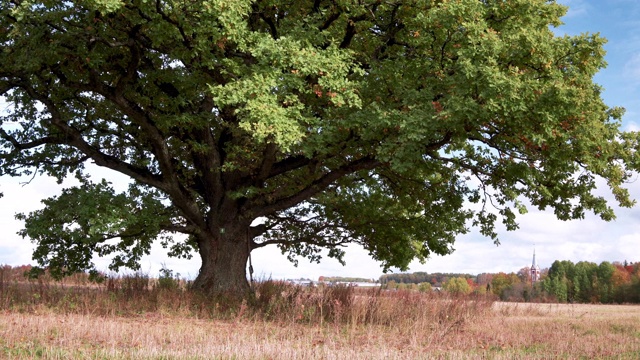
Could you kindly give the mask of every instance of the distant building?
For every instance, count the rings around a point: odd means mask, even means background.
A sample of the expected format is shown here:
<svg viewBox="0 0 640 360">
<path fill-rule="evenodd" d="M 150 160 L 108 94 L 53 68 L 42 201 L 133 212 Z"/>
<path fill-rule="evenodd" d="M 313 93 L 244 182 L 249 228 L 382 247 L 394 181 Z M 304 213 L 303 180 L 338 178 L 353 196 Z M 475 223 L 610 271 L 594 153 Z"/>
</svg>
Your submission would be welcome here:
<svg viewBox="0 0 640 360">
<path fill-rule="evenodd" d="M 536 262 L 535 252 L 534 248 L 532 265 L 530 271 L 531 282 L 534 283 L 540 280 L 540 269 Z"/>
</svg>

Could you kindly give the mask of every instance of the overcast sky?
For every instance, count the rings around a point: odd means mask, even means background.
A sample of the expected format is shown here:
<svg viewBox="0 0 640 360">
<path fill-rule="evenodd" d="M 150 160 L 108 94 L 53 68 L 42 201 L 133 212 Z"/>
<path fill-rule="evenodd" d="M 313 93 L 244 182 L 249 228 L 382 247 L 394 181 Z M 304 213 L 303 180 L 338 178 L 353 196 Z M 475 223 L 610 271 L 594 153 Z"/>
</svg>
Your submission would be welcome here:
<svg viewBox="0 0 640 360">
<path fill-rule="evenodd" d="M 514 232 L 500 231 L 501 245 L 496 247 L 490 239 L 484 238 L 474 231 L 457 239 L 454 253 L 448 256 L 431 258 L 425 264 L 413 263 L 409 271 L 482 273 L 487 272 L 515 272 L 531 263 L 534 244 L 538 263 L 542 268 L 549 267 L 554 260 L 589 261 L 640 261 L 640 207 L 630 209 L 617 209 L 617 220 L 607 223 L 592 215 L 581 221 L 564 222 L 556 220 L 552 212 L 540 212 L 530 209 L 530 213 L 519 217 L 520 229 Z M 627 111 L 623 119 L 623 129 L 628 130 L 640 129 L 640 0 L 566 0 L 560 2 L 569 6 L 570 10 L 564 19 L 565 25 L 555 31 L 559 34 L 599 33 L 610 41 L 606 45 L 608 67 L 596 76 L 596 82 L 605 88 L 603 96 L 608 105 L 625 107 Z M 0 201 L 0 264 L 19 265 L 31 263 L 32 243 L 16 235 L 22 224 L 14 219 L 14 213 L 32 211 L 40 207 L 40 199 L 58 194 L 59 188 L 52 179 L 34 178 L 28 186 L 21 184 L 29 179 L 1 178 L 0 190 L 5 196 Z M 255 251 L 251 254 L 256 277 L 281 279 L 302 277 L 316 279 L 320 276 L 350 276 L 377 278 L 382 274 L 380 264 L 371 260 L 363 249 L 354 246 L 347 248 L 346 267 L 331 259 L 326 259 L 320 264 L 310 264 L 302 258 L 297 268 L 292 266 L 277 248 L 264 248 Z M 161 249 L 154 248 L 153 254 L 143 259 L 142 270 L 155 275 L 162 264 L 186 277 L 196 277 L 200 262 L 197 256 L 190 261 L 167 258 Z M 634 198 L 640 199 L 640 180 L 628 185 Z M 107 178 L 116 183 L 126 183 L 126 178 L 111 176 Z M 106 261 L 96 260 L 100 267 L 106 269 Z M 603 185 L 602 194 L 611 198 Z"/>
</svg>

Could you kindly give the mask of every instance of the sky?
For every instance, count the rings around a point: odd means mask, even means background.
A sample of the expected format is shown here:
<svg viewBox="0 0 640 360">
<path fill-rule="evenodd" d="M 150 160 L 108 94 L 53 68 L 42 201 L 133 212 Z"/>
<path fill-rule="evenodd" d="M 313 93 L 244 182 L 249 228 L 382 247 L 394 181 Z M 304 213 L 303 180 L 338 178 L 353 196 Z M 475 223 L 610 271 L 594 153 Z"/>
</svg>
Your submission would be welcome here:
<svg viewBox="0 0 640 360">
<path fill-rule="evenodd" d="M 556 219 L 551 211 L 540 212 L 529 207 L 529 213 L 518 217 L 520 229 L 514 232 L 498 231 L 501 243 L 498 247 L 490 239 L 483 237 L 476 231 L 457 237 L 452 255 L 432 257 L 423 264 L 414 261 L 408 271 L 471 273 L 516 272 L 523 267 L 531 265 L 534 248 L 538 265 L 542 268 L 549 267 L 554 260 L 589 261 L 599 263 L 603 261 L 640 261 L 640 205 L 630 209 L 616 209 L 617 220 L 605 222 L 592 215 L 587 215 L 584 220 L 564 222 Z M 604 88 L 603 98 L 608 105 L 627 108 L 622 125 L 623 130 L 640 130 L 640 0 L 565 0 L 559 2 L 570 7 L 563 20 L 565 24 L 554 31 L 559 34 L 599 33 L 609 40 L 605 47 L 608 67 L 596 75 L 595 81 Z M 40 200 L 58 194 L 61 187 L 49 178 L 0 178 L 0 190 L 5 196 L 0 199 L 0 263 L 14 266 L 33 263 L 31 256 L 33 245 L 16 234 L 22 227 L 22 223 L 13 218 L 16 213 L 33 211 L 41 207 Z M 294 267 L 276 247 L 267 247 L 254 251 L 251 256 L 255 278 L 291 279 L 303 278 L 316 279 L 320 276 L 346 276 L 378 279 L 382 272 L 381 265 L 370 258 L 365 250 L 357 246 L 349 246 L 346 250 L 346 267 L 327 257 L 319 264 L 312 264 L 301 258 L 298 267 Z M 151 254 L 143 258 L 141 270 L 155 277 L 162 265 L 187 278 L 193 278 L 197 275 L 200 262 L 197 256 L 190 260 L 167 258 L 161 247 L 153 247 Z M 633 198 L 640 200 L 640 178 L 627 185 Z M 126 178 L 105 172 L 107 179 L 116 184 L 126 184 Z M 95 259 L 99 269 L 107 270 L 108 259 Z M 598 193 L 612 200 L 603 182 Z"/>
</svg>

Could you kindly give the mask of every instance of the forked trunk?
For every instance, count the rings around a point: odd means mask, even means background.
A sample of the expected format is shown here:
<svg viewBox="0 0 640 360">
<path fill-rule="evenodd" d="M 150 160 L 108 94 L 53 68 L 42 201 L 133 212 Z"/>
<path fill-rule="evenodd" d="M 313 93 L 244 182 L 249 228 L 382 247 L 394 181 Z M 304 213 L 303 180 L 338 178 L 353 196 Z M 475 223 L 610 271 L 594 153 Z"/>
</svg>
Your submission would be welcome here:
<svg viewBox="0 0 640 360">
<path fill-rule="evenodd" d="M 231 229 L 220 230 L 220 235 L 208 238 L 199 239 L 199 251 L 202 259 L 202 263 L 199 274 L 193 284 L 193 289 L 206 294 L 215 294 L 234 297 L 245 298 L 250 292 L 250 288 L 246 274 L 246 266 L 250 251 L 248 245 L 249 240 L 246 231 L 230 231 Z"/>
</svg>

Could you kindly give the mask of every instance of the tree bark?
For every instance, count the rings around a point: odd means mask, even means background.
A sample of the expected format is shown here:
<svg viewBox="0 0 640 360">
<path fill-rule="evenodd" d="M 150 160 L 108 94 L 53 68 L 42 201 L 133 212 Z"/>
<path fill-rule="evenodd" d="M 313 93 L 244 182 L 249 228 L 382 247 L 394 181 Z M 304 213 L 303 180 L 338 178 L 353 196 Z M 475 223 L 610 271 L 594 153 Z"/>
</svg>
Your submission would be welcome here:
<svg viewBox="0 0 640 360">
<path fill-rule="evenodd" d="M 246 229 L 242 227 L 234 228 L 220 228 L 219 233 L 212 236 L 203 236 L 198 242 L 202 263 L 199 273 L 193 284 L 193 290 L 202 292 L 208 295 L 221 295 L 241 298 L 245 298 L 251 291 L 246 274 L 246 266 L 250 251 L 248 244 L 250 240 Z"/>
</svg>

